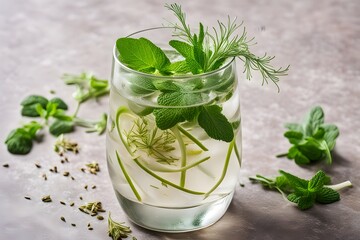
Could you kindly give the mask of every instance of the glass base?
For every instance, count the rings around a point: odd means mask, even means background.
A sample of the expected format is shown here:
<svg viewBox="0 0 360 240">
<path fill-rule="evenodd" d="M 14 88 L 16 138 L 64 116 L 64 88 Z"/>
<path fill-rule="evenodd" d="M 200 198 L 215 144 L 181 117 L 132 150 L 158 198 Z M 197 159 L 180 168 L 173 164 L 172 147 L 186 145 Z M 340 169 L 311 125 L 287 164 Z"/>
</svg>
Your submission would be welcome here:
<svg viewBox="0 0 360 240">
<path fill-rule="evenodd" d="M 184 208 L 168 208 L 149 205 L 135 202 L 124 197 L 115 190 L 116 195 L 124 211 L 132 222 L 144 228 L 156 231 L 176 233 L 192 231 L 207 227 L 218 221 L 225 213 L 233 197 L 234 192 L 231 193 L 222 198 L 212 202 L 196 206 Z"/>
</svg>

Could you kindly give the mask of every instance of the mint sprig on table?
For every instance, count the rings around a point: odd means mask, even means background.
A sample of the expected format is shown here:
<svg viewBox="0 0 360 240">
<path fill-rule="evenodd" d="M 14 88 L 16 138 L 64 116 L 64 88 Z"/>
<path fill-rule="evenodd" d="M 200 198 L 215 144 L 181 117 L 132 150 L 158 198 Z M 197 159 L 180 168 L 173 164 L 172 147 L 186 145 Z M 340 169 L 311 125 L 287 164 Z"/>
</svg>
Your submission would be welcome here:
<svg viewBox="0 0 360 240">
<path fill-rule="evenodd" d="M 268 56 L 258 57 L 250 52 L 249 47 L 250 42 L 247 38 L 245 28 L 241 36 L 233 35 L 240 26 L 229 19 L 226 24 L 218 21 L 218 29 L 213 28 L 214 33 L 210 33 L 206 27 L 199 23 L 199 33 L 193 33 L 186 21 L 186 17 L 180 6 L 176 4 L 165 4 L 166 8 L 173 12 L 179 21 L 179 24 L 171 23 L 176 39 L 169 40 L 169 46 L 178 52 L 184 59 L 179 61 L 171 62 L 166 55 L 164 51 L 148 39 L 144 38 L 137 39 L 128 37 L 119 38 L 116 43 L 116 47 L 119 53 L 118 57 L 121 62 L 131 69 L 150 74 L 166 76 L 170 75 L 199 74 L 213 71 L 221 67 L 229 58 L 238 57 L 244 62 L 244 70 L 248 79 L 250 79 L 252 69 L 260 72 L 264 83 L 270 80 L 276 84 L 280 76 L 286 75 L 289 67 L 276 69 L 269 62 L 274 58 Z M 156 91 L 160 91 L 157 101 L 160 106 L 171 106 L 172 108 L 165 108 L 147 109 L 146 114 L 154 113 L 157 126 L 163 130 L 169 129 L 184 121 L 197 121 L 209 136 L 214 139 L 231 142 L 234 136 L 232 125 L 222 113 L 222 108 L 212 102 L 199 107 L 187 107 L 202 101 L 201 93 L 193 91 L 209 87 L 205 84 L 219 85 L 219 91 L 230 92 L 233 79 L 229 84 L 225 84 L 225 88 L 221 89 L 222 82 L 208 83 L 197 82 L 183 83 L 177 83 L 166 81 L 151 82 L 144 77 L 132 81 L 132 89 L 135 94 L 146 94 Z"/>
<path fill-rule="evenodd" d="M 271 189 L 277 190 L 283 195 L 285 199 L 296 204 L 300 210 L 305 210 L 310 208 L 316 203 L 325 204 L 329 204 L 340 200 L 340 195 L 337 191 L 346 187 L 351 187 L 352 185 L 350 181 L 346 181 L 342 183 L 335 185 L 329 185 L 331 180 L 321 169 L 309 180 L 305 180 L 282 170 L 279 170 L 281 175 L 275 178 L 270 178 L 259 175 L 257 175 L 254 177 L 250 177 L 250 180 L 260 183 L 265 187 Z"/>
<path fill-rule="evenodd" d="M 284 134 L 284 135 L 292 145 L 286 154 L 281 154 L 277 157 L 281 157 L 285 156 L 290 159 L 294 159 L 296 164 L 302 165 L 303 164 L 307 164 L 325 159 L 328 164 L 332 163 L 331 151 L 335 147 L 336 139 L 339 135 L 339 131 L 336 125 L 324 123 L 324 112 L 320 106 L 316 106 L 310 110 L 305 119 L 302 123 L 288 123 L 284 126 L 289 129 Z"/>
<path fill-rule="evenodd" d="M 68 105 L 60 98 L 55 97 L 49 100 L 43 96 L 37 95 L 31 95 L 25 98 L 21 103 L 21 115 L 25 117 L 40 118 L 38 121 L 32 121 L 10 132 L 5 141 L 8 151 L 13 154 L 26 154 L 30 152 L 33 145 L 33 141 L 39 140 L 39 131 L 47 126 L 48 126 L 50 134 L 57 136 L 66 133 L 74 132 L 76 126 L 87 128 L 86 132 L 97 132 L 98 134 L 102 134 L 106 127 L 107 115 L 103 114 L 99 120 L 93 121 L 80 118 L 77 115 L 80 105 L 88 99 L 95 98 L 107 94 L 109 90 L 108 82 L 105 80 L 100 80 L 89 74 L 83 73 L 79 75 L 64 75 L 65 84 L 77 84 L 77 89 L 73 97 L 79 102 L 74 114 L 70 115 L 65 111 L 68 110 Z"/>
</svg>

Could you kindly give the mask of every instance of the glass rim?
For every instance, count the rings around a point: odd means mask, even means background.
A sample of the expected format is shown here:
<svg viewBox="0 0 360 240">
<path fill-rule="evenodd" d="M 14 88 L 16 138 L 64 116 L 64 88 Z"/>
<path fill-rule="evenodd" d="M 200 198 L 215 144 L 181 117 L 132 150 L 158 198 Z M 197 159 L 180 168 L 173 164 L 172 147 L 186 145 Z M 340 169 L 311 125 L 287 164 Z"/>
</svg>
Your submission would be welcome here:
<svg viewBox="0 0 360 240">
<path fill-rule="evenodd" d="M 229 66 L 235 61 L 235 57 L 232 57 L 232 58 L 229 62 L 217 69 L 213 70 L 212 71 L 199 74 L 185 75 L 156 75 L 135 70 L 130 68 L 124 64 L 118 59 L 117 54 L 116 41 L 113 48 L 113 58 L 120 66 L 124 68 L 128 71 L 140 75 L 147 77 L 154 77 L 162 79 L 190 79 L 196 77 L 206 77 L 217 73 L 225 69 Z M 173 27 L 152 27 L 154 28 L 149 28 L 137 31 L 130 34 L 125 37 L 130 37 L 137 34 L 153 30 L 166 29 L 173 29 Z"/>
</svg>

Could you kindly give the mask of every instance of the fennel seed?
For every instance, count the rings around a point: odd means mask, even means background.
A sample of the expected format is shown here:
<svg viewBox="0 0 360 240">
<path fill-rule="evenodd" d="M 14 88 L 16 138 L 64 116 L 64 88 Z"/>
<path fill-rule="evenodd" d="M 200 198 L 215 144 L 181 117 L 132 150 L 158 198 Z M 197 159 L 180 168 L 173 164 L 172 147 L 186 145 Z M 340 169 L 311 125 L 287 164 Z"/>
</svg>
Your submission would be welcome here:
<svg viewBox="0 0 360 240">
<path fill-rule="evenodd" d="M 60 201 L 60 204 L 65 205 L 66 205 L 66 203 L 62 201 Z"/>
<path fill-rule="evenodd" d="M 65 172 L 64 171 L 63 176 L 67 177 L 71 174 L 69 172 Z"/>
<path fill-rule="evenodd" d="M 32 199 L 28 196 L 23 197 L 28 200 L 30 200 Z"/>
<path fill-rule="evenodd" d="M 45 202 L 52 202 L 52 200 L 50 196 L 51 195 L 47 195 L 47 196 L 42 197 L 42 201 Z"/>
<path fill-rule="evenodd" d="M 93 184 L 92 189 L 96 189 L 96 185 L 94 185 Z"/>
<path fill-rule="evenodd" d="M 46 182 L 47 179 L 47 175 L 45 173 L 41 176 L 43 177 Z"/>
<path fill-rule="evenodd" d="M 69 204 L 72 208 L 74 206 L 74 202 L 72 202 Z"/>
<path fill-rule="evenodd" d="M 88 185 L 85 185 L 84 188 L 86 190 L 88 190 Z"/>
<path fill-rule="evenodd" d="M 75 227 L 76 227 L 76 224 L 75 223 L 71 223 L 72 226 Z"/>
<path fill-rule="evenodd" d="M 99 215 L 97 217 L 98 220 L 104 220 L 104 217 Z"/>
<path fill-rule="evenodd" d="M 89 227 L 88 230 L 90 230 L 90 231 L 94 229 L 91 227 Z"/>
<path fill-rule="evenodd" d="M 64 222 L 66 222 L 65 218 L 64 218 L 62 215 L 60 219 Z"/>
<path fill-rule="evenodd" d="M 8 168 L 9 168 L 9 164 L 3 164 L 3 167 Z"/>
<path fill-rule="evenodd" d="M 41 168 L 41 165 L 37 163 L 35 163 L 35 165 L 37 168 Z"/>
</svg>

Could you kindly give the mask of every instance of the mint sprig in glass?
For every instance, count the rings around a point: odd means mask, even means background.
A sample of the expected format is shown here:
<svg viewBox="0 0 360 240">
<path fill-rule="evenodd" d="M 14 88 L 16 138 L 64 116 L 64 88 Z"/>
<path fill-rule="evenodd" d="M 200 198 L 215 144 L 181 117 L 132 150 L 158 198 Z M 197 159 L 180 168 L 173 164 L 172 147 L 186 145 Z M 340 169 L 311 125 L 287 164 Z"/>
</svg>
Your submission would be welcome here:
<svg viewBox="0 0 360 240">
<path fill-rule="evenodd" d="M 285 75 L 288 69 L 276 69 L 271 66 L 272 57 L 266 56 L 258 57 L 250 52 L 245 29 L 240 36 L 235 34 L 239 27 L 235 21 L 219 22 L 212 32 L 200 23 L 195 33 L 187 23 L 185 14 L 178 4 L 165 5 L 177 17 L 178 23 L 174 23 L 169 26 L 143 30 L 117 40 L 114 49 L 114 56 L 110 95 L 110 106 L 107 135 L 107 155 L 109 171 L 114 189 L 121 206 L 130 219 L 138 225 L 157 231 L 174 232 L 190 231 L 206 227 L 216 222 L 225 212 L 232 199 L 237 182 L 241 163 L 241 125 L 239 85 L 236 72 L 236 56 L 242 60 L 247 78 L 251 78 L 251 71 L 256 70 L 260 72 L 264 82 L 272 81 L 277 85 L 280 76 Z"/>
</svg>

